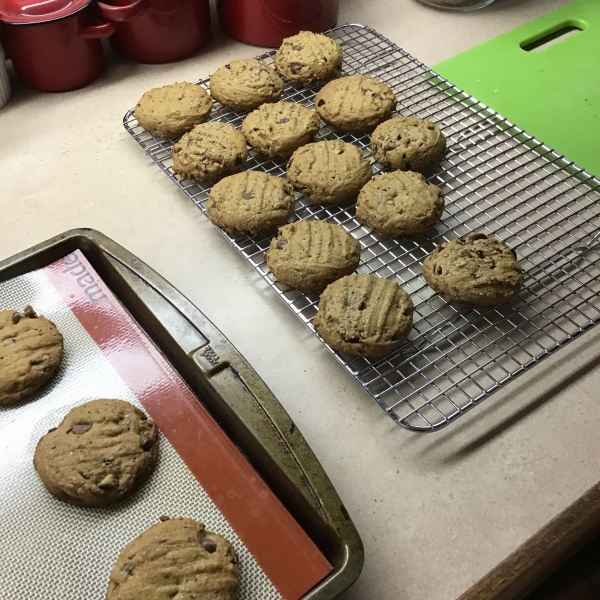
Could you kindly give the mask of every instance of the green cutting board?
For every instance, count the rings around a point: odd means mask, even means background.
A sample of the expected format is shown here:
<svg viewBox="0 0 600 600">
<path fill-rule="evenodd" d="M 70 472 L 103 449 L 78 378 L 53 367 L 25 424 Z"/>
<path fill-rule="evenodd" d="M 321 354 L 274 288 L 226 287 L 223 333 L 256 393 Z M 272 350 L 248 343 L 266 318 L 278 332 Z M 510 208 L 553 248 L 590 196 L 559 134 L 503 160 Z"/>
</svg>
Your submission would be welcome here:
<svg viewBox="0 0 600 600">
<path fill-rule="evenodd" d="M 579 0 L 434 66 L 434 71 L 496 111 L 522 129 L 596 176 L 600 176 L 600 0 Z M 532 52 L 522 49 L 538 40 L 568 26 L 579 27 L 581 31 L 550 46 Z"/>
</svg>

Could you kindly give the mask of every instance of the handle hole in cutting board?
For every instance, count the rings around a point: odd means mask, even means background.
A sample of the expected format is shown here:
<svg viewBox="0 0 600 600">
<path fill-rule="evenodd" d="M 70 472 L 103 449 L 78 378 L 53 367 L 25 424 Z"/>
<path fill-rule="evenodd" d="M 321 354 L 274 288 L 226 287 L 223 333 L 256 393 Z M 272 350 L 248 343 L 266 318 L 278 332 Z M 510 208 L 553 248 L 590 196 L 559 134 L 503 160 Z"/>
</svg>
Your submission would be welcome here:
<svg viewBox="0 0 600 600">
<path fill-rule="evenodd" d="M 536 52 L 541 51 L 583 31 L 582 27 L 574 24 L 563 24 L 560 28 L 552 31 L 543 33 L 540 37 L 535 38 L 522 43 L 521 48 L 526 51 L 531 52 Z"/>
</svg>

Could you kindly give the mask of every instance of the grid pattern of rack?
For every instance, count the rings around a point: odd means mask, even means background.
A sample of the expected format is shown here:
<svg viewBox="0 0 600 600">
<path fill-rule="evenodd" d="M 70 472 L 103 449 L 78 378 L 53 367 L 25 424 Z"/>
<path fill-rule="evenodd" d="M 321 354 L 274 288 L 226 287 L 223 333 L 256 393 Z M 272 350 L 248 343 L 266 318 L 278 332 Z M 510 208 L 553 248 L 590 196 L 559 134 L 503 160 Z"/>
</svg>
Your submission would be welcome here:
<svg viewBox="0 0 600 600">
<path fill-rule="evenodd" d="M 393 88 L 399 100 L 397 112 L 437 121 L 448 139 L 447 157 L 426 179 L 443 189 L 447 205 L 441 222 L 420 236 L 385 239 L 356 221 L 354 203 L 328 206 L 310 204 L 299 194 L 295 219 L 321 219 L 342 225 L 362 243 L 360 271 L 396 280 L 411 294 L 415 307 L 413 330 L 407 342 L 397 351 L 381 359 L 368 359 L 331 352 L 397 423 L 414 431 L 435 431 L 448 424 L 516 376 L 600 321 L 600 182 L 439 76 L 372 29 L 362 25 L 345 25 L 328 32 L 344 49 L 344 75 L 359 73 L 375 76 Z M 477 230 L 497 237 L 515 249 L 525 272 L 525 283 L 517 301 L 483 309 L 448 303 L 433 293 L 424 281 L 420 270 L 424 258 L 438 244 Z M 265 235 L 226 237 L 310 329 L 317 310 L 318 293 L 283 292 L 268 271 L 263 257 L 274 231 Z M 170 150 L 174 140 L 156 139 L 138 125 L 132 109 L 124 117 L 124 126 L 145 151 L 199 208 L 204 209 L 211 185 L 179 178 L 171 168 Z M 270 159 L 251 150 L 245 167 L 285 176 L 285 160 Z M 339 139 L 357 145 L 370 158 L 368 134 L 343 134 L 323 125 L 316 139 Z M 312 107 L 319 85 L 306 88 L 286 85 L 282 99 Z M 210 119 L 227 122 L 239 128 L 245 116 L 216 104 Z M 259 58 L 272 65 L 272 51 Z M 377 162 L 373 162 L 375 175 L 383 170 Z M 197 82 L 208 90 L 208 78 Z"/>
</svg>

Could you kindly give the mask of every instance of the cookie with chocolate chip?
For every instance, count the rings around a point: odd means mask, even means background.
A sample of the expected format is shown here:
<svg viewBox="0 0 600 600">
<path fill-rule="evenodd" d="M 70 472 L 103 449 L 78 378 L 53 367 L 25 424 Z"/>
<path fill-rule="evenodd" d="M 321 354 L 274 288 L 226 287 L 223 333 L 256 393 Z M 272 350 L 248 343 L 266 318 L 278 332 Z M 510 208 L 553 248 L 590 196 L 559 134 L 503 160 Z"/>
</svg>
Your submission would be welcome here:
<svg viewBox="0 0 600 600">
<path fill-rule="evenodd" d="M 39 315 L 28 305 L 22 312 L 12 310 L 0 311 L 0 405 L 12 405 L 31 395 L 52 379 L 63 356 L 63 337 L 52 322 Z"/>
<path fill-rule="evenodd" d="M 370 140 L 370 145 L 374 158 L 384 166 L 393 169 L 405 171 L 422 171 L 435 165 L 443 159 L 446 149 L 446 139 L 440 129 L 435 123 L 415 117 L 399 117 L 382 122 L 374 131 Z"/>
<path fill-rule="evenodd" d="M 321 338 L 334 349 L 349 354 L 370 357 L 381 357 L 397 349 L 408 338 L 413 322 L 413 304 L 409 294 L 393 281 L 367 274 L 358 274 L 344 277 L 330 284 L 321 295 L 317 314 L 314 320 L 315 329 Z"/>
<path fill-rule="evenodd" d="M 271 240 L 270 246 L 265 256 L 267 265 L 279 283 L 289 288 L 307 291 L 322 290 L 330 283 L 353 272 L 359 265 L 361 249 L 360 243 L 341 226 L 318 220 L 300 221 L 285 225 L 279 229 L 277 236 Z"/>
<path fill-rule="evenodd" d="M 222 104 L 235 110 L 252 110 L 265 103 L 277 102 L 283 91 L 283 82 L 273 69 L 261 61 L 253 59 L 241 59 L 232 61 L 227 65 L 218 69 L 210 78 L 210 91 L 213 98 Z"/>
<path fill-rule="evenodd" d="M 158 431 L 156 425 L 140 410 L 128 402 L 114 399 L 101 399 L 84 403 L 68 412 L 60 424 L 42 437 L 37 445 L 34 456 L 34 467 L 48 491 L 61 501 L 81 506 L 98 507 L 112 504 L 130 495 L 145 481 L 158 461 Z"/>
<path fill-rule="evenodd" d="M 189 518 L 163 518 L 160 522 L 145 530 L 121 551 L 111 572 L 105 600 L 166 600 L 173 598 L 207 600 L 235 600 L 238 596 L 239 579 L 238 558 L 232 545 L 220 535 L 206 531 L 204 524 Z"/>
<path fill-rule="evenodd" d="M 275 226 L 284 224 L 293 215 L 296 201 L 292 186 L 282 178 L 259 171 L 246 171 L 224 178 L 212 187 L 206 207 L 208 217 L 215 224 L 231 234 L 244 233 L 256 234 Z"/>
<path fill-rule="evenodd" d="M 173 170 L 181 176 L 200 181 L 215 181 L 240 170 L 248 156 L 246 140 L 243 135 L 230 124 L 218 122 L 209 122 L 198 125 L 191 131 L 183 135 L 181 139 L 174 145 L 171 151 L 171 157 L 173 161 Z"/>
<path fill-rule="evenodd" d="M 514 251 L 497 239 L 482 233 L 473 232 L 464 237 L 440 244 L 434 250 L 423 262 L 423 274 L 426 282 L 434 291 L 451 301 L 460 301 L 475 305 L 493 305 L 510 300 L 517 295 L 523 283 L 523 271 Z"/>
<path fill-rule="evenodd" d="M 300 31 L 298 34 L 284 39 L 274 58 L 274 65 L 279 74 L 289 81 L 309 85 L 317 82 L 330 80 L 340 76 L 342 68 L 343 51 L 339 44 L 330 37 L 308 31 Z"/>
<path fill-rule="evenodd" d="M 318 115 L 327 123 L 344 131 L 370 131 L 384 121 L 390 118 L 397 104 L 396 96 L 389 86 L 375 78 L 364 75 L 352 75 L 331 81 L 323 87 L 315 97 L 315 109 Z"/>
<path fill-rule="evenodd" d="M 154 88 L 144 93 L 135 108 L 135 115 L 140 126 L 156 136 L 169 138 L 178 137 L 190 130 L 196 125 L 205 121 L 211 110 L 213 105 L 211 97 L 201 86 L 186 82 L 178 82 L 158 88 Z"/>
<path fill-rule="evenodd" d="M 320 119 L 313 111 L 303 105 L 289 102 L 278 102 L 274 104 L 264 104 L 249 114 L 242 123 L 241 131 L 249 145 L 270 157 L 280 156 L 288 159 L 296 149 L 314 140 L 314 138 L 320 127 Z"/>
</svg>

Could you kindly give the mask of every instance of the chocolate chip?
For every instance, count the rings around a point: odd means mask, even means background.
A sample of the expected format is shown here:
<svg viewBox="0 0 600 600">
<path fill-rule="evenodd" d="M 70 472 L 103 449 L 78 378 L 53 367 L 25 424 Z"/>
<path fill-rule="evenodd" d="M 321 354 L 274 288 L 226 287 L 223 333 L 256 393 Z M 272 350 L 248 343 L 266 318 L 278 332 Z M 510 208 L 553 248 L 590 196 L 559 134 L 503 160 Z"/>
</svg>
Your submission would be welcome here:
<svg viewBox="0 0 600 600">
<path fill-rule="evenodd" d="M 300 64 L 296 63 L 292 63 L 290 66 L 290 70 L 293 74 L 297 74 L 300 73 L 303 67 Z"/>
<path fill-rule="evenodd" d="M 208 155 L 204 155 L 203 158 L 205 160 L 216 164 L 220 164 L 218 160 Z"/>
<path fill-rule="evenodd" d="M 338 155 L 340 155 L 344 153 L 344 149 L 342 147 L 340 150 L 339 148 Z"/>
<path fill-rule="evenodd" d="M 317 104 L 318 107 L 320 107 L 324 105 L 325 104 L 325 100 L 321 99 L 320 99 Z"/>
<path fill-rule="evenodd" d="M 123 565 L 123 569 L 121 569 L 129 575 L 133 575 L 132 574 L 134 570 L 134 566 L 128 563 L 127 563 Z"/>
<path fill-rule="evenodd" d="M 279 124 L 280 124 L 289 122 L 289 118 L 284 117 L 276 122 Z"/>
<path fill-rule="evenodd" d="M 245 192 L 242 196 L 243 199 L 250 200 L 254 198 L 255 196 L 256 195 L 252 192 Z"/>
<path fill-rule="evenodd" d="M 363 311 L 367 306 L 365 302 L 361 302 L 359 306 L 358 305 L 358 310 Z"/>
<path fill-rule="evenodd" d="M 436 272 L 437 275 L 442 275 L 442 269 L 441 267 L 437 267 Z"/>
<path fill-rule="evenodd" d="M 390 145 L 386 145 L 383 147 L 383 151 L 386 152 L 387 152 L 394 149 L 394 147 Z"/>
<path fill-rule="evenodd" d="M 277 249 L 282 249 L 288 244 L 287 240 L 279 240 L 276 245 Z"/>
<path fill-rule="evenodd" d="M 140 438 L 140 442 L 141 448 L 145 451 L 149 451 L 154 445 L 154 440 L 150 438 L 144 434 L 141 434 Z"/>
<path fill-rule="evenodd" d="M 383 101 L 383 97 L 379 94 L 375 94 L 377 95 L 374 95 L 374 97 L 382 101 Z"/>
<path fill-rule="evenodd" d="M 294 45 L 292 48 L 292 50 L 296 51 L 300 51 L 304 48 L 302 46 L 298 45 Z"/>
<path fill-rule="evenodd" d="M 443 244 L 439 244 L 435 249 L 435 252 L 440 252 L 446 247 L 446 243 L 441 243 Z"/>
<path fill-rule="evenodd" d="M 27 318 L 37 318 L 37 314 L 36 313 L 30 305 L 29 305 L 27 306 L 26 306 L 23 312 L 23 315 Z"/>
<path fill-rule="evenodd" d="M 163 522 L 167 521 L 171 519 L 169 516 L 163 515 L 159 517 L 159 519 L 162 523 Z"/>
<path fill-rule="evenodd" d="M 225 68 L 229 70 L 231 69 L 230 64 L 226 64 L 225 67 Z"/>
<path fill-rule="evenodd" d="M 54 427 L 50 429 L 49 428 L 48 433 L 50 433 L 57 430 L 57 429 L 58 428 Z"/>
<path fill-rule="evenodd" d="M 204 538 L 201 543 L 202 547 L 208 552 L 210 553 L 214 553 L 217 549 L 217 545 L 213 540 L 208 538 Z"/>
<path fill-rule="evenodd" d="M 21 317 L 20 313 L 16 312 L 14 312 L 12 316 L 12 322 L 13 324 L 17 324 L 20 322 L 21 318 Z"/>
<path fill-rule="evenodd" d="M 471 241 L 482 239 L 487 239 L 487 235 L 483 234 L 484 233 L 471 232 L 464 238 Z"/>
<path fill-rule="evenodd" d="M 92 426 L 91 424 L 87 423 L 79 423 L 72 426 L 72 432 L 78 435 L 82 434 L 90 430 Z"/>
<path fill-rule="evenodd" d="M 358 337 L 353 337 L 348 340 L 349 343 L 358 343 L 360 342 L 360 338 Z"/>
<path fill-rule="evenodd" d="M 111 466 L 113 464 L 112 461 L 112 460 L 105 459 L 104 461 L 103 459 L 103 464 L 106 466 Z"/>
</svg>

